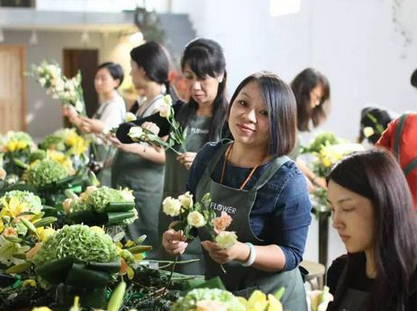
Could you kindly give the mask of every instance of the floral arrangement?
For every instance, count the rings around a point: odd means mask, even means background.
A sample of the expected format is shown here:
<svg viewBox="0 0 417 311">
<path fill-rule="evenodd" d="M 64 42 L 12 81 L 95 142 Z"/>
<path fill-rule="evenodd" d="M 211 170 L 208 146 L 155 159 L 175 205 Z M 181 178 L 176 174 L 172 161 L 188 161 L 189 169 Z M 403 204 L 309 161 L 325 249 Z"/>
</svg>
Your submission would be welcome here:
<svg viewBox="0 0 417 311">
<path fill-rule="evenodd" d="M 172 99 L 170 95 L 165 95 L 163 103 L 157 110 L 161 117 L 167 119 L 171 127 L 169 138 L 167 143 L 157 135 L 139 126 L 131 127 L 129 131 L 128 135 L 133 141 L 137 142 L 141 141 L 142 142 L 154 143 L 167 149 L 169 149 L 179 155 L 183 152 L 186 152 L 186 148 L 185 144 L 186 134 L 182 128 L 179 122 L 175 119 L 175 115 L 174 110 L 172 106 Z M 177 150 L 174 146 L 178 145 L 182 148 L 181 152 Z"/>
<path fill-rule="evenodd" d="M 169 197 L 165 198 L 162 204 L 162 209 L 165 214 L 172 217 L 176 217 L 179 216 L 180 220 L 178 224 L 173 227 L 177 230 L 182 230 L 188 239 L 193 239 L 193 236 L 189 235 L 192 228 L 198 228 L 207 227 L 208 230 L 213 240 L 219 244 L 222 248 L 227 249 L 231 247 L 237 240 L 236 232 L 229 231 L 225 231 L 232 221 L 232 218 L 227 213 L 223 212 L 220 217 L 216 217 L 214 210 L 210 208 L 211 202 L 210 194 L 208 193 L 204 195 L 201 201 L 194 204 L 192 195 L 188 192 L 176 198 Z"/>
<path fill-rule="evenodd" d="M 111 262 L 121 260 L 115 244 L 113 242 L 110 236 L 106 235 L 102 229 L 97 227 L 90 227 L 83 225 L 73 225 L 71 226 L 65 226 L 50 236 L 43 242 L 41 247 L 32 259 L 36 267 L 41 267 L 44 265 L 69 256 L 72 256 L 79 261 L 86 263 L 94 262 L 103 263 Z"/>
<path fill-rule="evenodd" d="M 89 144 L 89 142 L 77 133 L 75 128 L 65 128 L 57 131 L 53 134 L 46 136 L 40 146 L 41 149 L 47 149 L 59 151 L 64 152 L 68 155 L 75 155 L 79 156 L 87 151 Z"/>
<path fill-rule="evenodd" d="M 30 135 L 24 132 L 16 131 L 8 131 L 5 136 L 4 135 L 0 141 L 0 144 L 1 152 L 5 153 L 10 152 L 20 152 L 25 151 L 27 152 L 34 148 L 34 144 L 32 139 Z"/>
<path fill-rule="evenodd" d="M 109 225 L 127 225 L 133 223 L 138 217 L 134 202 L 135 199 L 131 190 L 127 189 L 119 190 L 107 187 L 107 186 L 98 187 L 94 186 L 88 186 L 86 191 L 77 196 L 73 192 L 69 191 L 66 192 L 68 197 L 63 203 L 63 207 L 69 218 L 75 222 L 80 222 L 92 225 L 100 225 L 104 224 Z"/>
<path fill-rule="evenodd" d="M 36 161 L 30 165 L 25 173 L 25 178 L 29 184 L 39 187 L 43 187 L 54 183 L 58 181 L 68 177 L 70 175 L 70 171 L 67 166 L 49 158 L 44 159 L 39 161 Z"/>
<path fill-rule="evenodd" d="M 237 297 L 225 290 L 202 288 L 192 290 L 184 297 L 173 304 L 171 311 L 193 310 L 200 311 L 278 311 L 282 311 L 283 309 L 280 299 L 285 291 L 282 287 L 275 295 L 269 294 L 267 295 L 258 290 L 254 291 L 251 295 L 248 300 L 241 297 Z"/>
<path fill-rule="evenodd" d="M 333 133 L 324 131 L 319 133 L 318 133 L 310 143 L 309 146 L 303 146 L 302 149 L 302 153 L 319 153 L 321 149 L 325 146 L 334 145 L 342 142 L 344 141 L 336 137 Z"/>
<path fill-rule="evenodd" d="M 0 261 L 4 266 L 18 265 L 23 264 L 27 256 L 31 255 L 30 250 L 34 247 L 36 243 L 43 240 L 55 230 L 45 227 L 57 220 L 53 217 L 43 217 L 41 198 L 28 191 L 13 190 L 15 191 L 6 192 L 0 199 Z"/>
<path fill-rule="evenodd" d="M 71 79 L 64 76 L 60 67 L 57 63 L 49 63 L 43 60 L 39 66 L 32 64 L 31 70 L 28 75 L 36 79 L 42 87 L 46 89 L 47 94 L 50 95 L 55 99 L 59 99 L 64 104 L 74 106 L 77 112 L 81 114 L 85 114 L 85 105 L 83 97 L 83 92 L 81 84 L 82 79 L 80 71 L 76 76 Z"/>
</svg>

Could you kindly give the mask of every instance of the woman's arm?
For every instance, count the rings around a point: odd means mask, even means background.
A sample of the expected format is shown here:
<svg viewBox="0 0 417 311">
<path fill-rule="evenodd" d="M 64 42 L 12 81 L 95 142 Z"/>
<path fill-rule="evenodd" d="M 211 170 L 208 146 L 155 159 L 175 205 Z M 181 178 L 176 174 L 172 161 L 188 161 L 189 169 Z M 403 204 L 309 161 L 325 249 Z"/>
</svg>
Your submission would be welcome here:
<svg viewBox="0 0 417 311">
<path fill-rule="evenodd" d="M 164 148 L 156 145 L 147 145 L 135 143 L 129 144 L 124 144 L 120 142 L 117 138 L 111 135 L 107 135 L 108 139 L 112 142 L 115 147 L 121 150 L 126 152 L 135 154 L 146 159 L 155 163 L 164 164 L 165 162 L 165 152 Z"/>
</svg>

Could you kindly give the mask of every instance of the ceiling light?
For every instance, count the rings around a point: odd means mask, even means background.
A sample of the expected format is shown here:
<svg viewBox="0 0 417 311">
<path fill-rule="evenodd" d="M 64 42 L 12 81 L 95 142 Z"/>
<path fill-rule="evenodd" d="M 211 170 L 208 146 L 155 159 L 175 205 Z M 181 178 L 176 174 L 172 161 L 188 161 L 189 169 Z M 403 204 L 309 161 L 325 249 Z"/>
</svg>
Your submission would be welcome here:
<svg viewBox="0 0 417 311">
<path fill-rule="evenodd" d="M 82 41 L 80 42 L 84 44 L 88 44 L 90 43 L 90 39 L 88 31 L 83 31 L 85 32 L 82 32 L 80 41 Z"/>
</svg>

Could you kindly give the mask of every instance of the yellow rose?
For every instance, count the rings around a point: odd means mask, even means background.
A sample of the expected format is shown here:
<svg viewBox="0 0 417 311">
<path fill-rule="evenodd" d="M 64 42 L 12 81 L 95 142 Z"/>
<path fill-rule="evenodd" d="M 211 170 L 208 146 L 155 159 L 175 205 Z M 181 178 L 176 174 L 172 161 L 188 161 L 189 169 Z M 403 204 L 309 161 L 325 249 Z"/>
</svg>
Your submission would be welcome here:
<svg viewBox="0 0 417 311">
<path fill-rule="evenodd" d="M 237 235 L 232 231 L 221 231 L 215 238 L 215 242 L 219 244 L 223 249 L 228 249 L 234 245 L 237 241 Z"/>
</svg>

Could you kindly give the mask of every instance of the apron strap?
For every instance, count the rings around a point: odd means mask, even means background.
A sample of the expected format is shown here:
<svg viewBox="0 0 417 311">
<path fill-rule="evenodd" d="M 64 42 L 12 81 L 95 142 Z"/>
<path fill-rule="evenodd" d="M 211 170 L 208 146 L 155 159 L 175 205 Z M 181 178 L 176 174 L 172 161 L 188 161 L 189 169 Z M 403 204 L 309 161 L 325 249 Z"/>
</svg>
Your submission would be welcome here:
<svg viewBox="0 0 417 311">
<path fill-rule="evenodd" d="M 403 170 L 403 171 L 406 176 L 410 174 L 413 170 L 417 168 L 417 157 L 415 158 L 409 162 Z"/>
<path fill-rule="evenodd" d="M 398 162 L 400 162 L 400 146 L 401 138 L 403 130 L 405 123 L 406 117 L 407 119 L 408 114 L 404 113 L 400 118 L 398 123 L 396 127 L 394 139 L 394 145 L 393 147 L 394 155 L 397 159 Z"/>
<path fill-rule="evenodd" d="M 252 190 L 256 190 L 256 191 L 263 187 L 271 178 L 286 162 L 291 161 L 292 161 L 289 157 L 284 155 L 285 156 L 277 157 L 271 162 L 269 166 L 257 181 L 251 189 Z"/>
<path fill-rule="evenodd" d="M 210 176 L 211 176 L 217 164 L 221 158 L 225 153 L 230 144 L 234 143 L 233 142 L 233 141 L 228 139 L 225 139 L 221 140 L 222 145 L 220 146 L 218 150 L 210 161 L 207 166 L 204 174 Z"/>
</svg>

